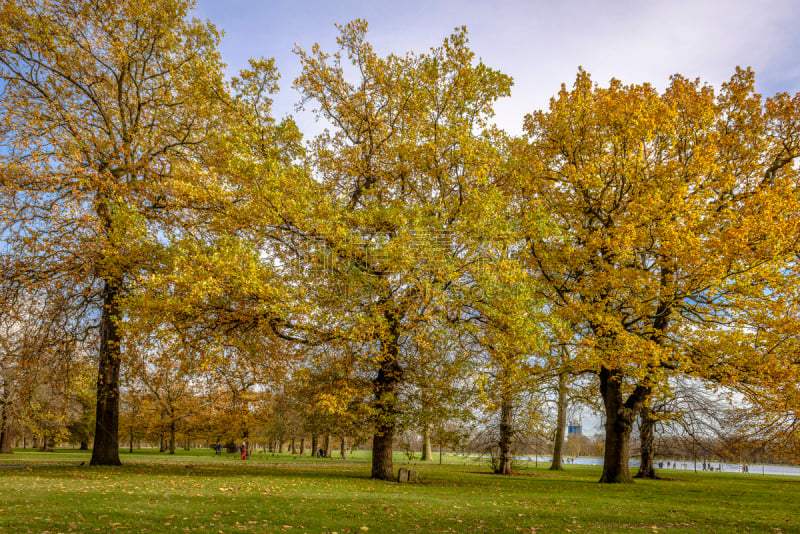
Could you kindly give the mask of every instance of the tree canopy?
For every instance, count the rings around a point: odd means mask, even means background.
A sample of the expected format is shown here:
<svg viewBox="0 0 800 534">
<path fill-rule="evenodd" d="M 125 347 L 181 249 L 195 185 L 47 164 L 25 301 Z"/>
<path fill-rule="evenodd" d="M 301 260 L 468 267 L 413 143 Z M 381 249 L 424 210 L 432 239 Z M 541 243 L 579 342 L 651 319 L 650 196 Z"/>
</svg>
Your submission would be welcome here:
<svg viewBox="0 0 800 534">
<path fill-rule="evenodd" d="M 93 464 L 119 464 L 120 369 L 131 448 L 138 420 L 149 417 L 174 450 L 178 431 L 204 433 L 228 444 L 264 431 L 281 446 L 286 435 L 340 436 L 340 443 L 372 433 L 372 477 L 393 479 L 392 446 L 405 428 L 444 435 L 447 424 L 499 410 L 500 473 L 510 473 L 514 414 L 545 413 L 545 381 L 558 379 L 559 440 L 563 440 L 567 375 L 594 375 L 605 418 L 604 482 L 629 482 L 628 447 L 635 418 L 656 397 L 667 398 L 677 376 L 737 389 L 751 408 L 746 418 L 797 418 L 798 283 L 800 95 L 756 93 L 753 71 L 739 68 L 720 89 L 675 74 L 663 92 L 649 84 L 597 83 L 583 70 L 542 109 L 524 117 L 524 135 L 515 138 L 492 124 L 494 103 L 510 94 L 513 79 L 478 60 L 462 27 L 427 52 L 379 55 L 369 43 L 365 20 L 340 25 L 336 51 L 295 49 L 302 70 L 293 83 L 302 105 L 329 126 L 307 143 L 291 117 L 275 120 L 271 104 L 280 79 L 273 59 L 253 58 L 246 69 L 228 78 L 219 52 L 220 34 L 211 23 L 191 19 L 191 0 L 131 2 L 0 0 L 0 157 L 2 381 L 3 432 L 23 417 L 18 392 L 62 399 L 55 411 L 86 404 L 85 364 L 98 366 Z M 38 364 L 54 366 L 50 352 L 67 353 L 84 364 L 72 393 L 39 392 L 16 371 L 38 331 L 46 331 Z M 83 412 L 71 423 L 76 430 L 90 420 Z"/>
</svg>

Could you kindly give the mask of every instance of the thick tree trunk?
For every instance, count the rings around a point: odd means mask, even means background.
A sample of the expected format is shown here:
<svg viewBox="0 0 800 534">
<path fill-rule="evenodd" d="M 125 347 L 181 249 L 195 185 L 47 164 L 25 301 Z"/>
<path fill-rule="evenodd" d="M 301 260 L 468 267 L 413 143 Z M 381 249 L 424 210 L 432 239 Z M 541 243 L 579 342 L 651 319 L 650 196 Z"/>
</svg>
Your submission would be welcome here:
<svg viewBox="0 0 800 534">
<path fill-rule="evenodd" d="M 373 406 L 376 415 L 375 428 L 375 433 L 373 437 L 371 478 L 384 480 L 393 480 L 393 443 L 399 410 L 396 400 L 397 385 L 402 380 L 402 369 L 398 363 L 399 349 L 398 345 L 399 341 L 398 326 L 394 315 L 387 313 L 386 317 L 390 327 L 390 339 L 382 344 L 384 349 L 383 359 L 373 384 L 374 397 Z"/>
<path fill-rule="evenodd" d="M 11 426 L 11 419 L 8 415 L 7 405 L 4 401 L 0 408 L 0 454 L 9 454 L 13 453 L 12 446 L 13 434 Z"/>
<path fill-rule="evenodd" d="M 430 434 L 430 425 L 426 424 L 423 428 L 422 437 L 422 452 L 421 461 L 428 461 L 432 460 L 432 452 Z"/>
<path fill-rule="evenodd" d="M 97 388 L 96 428 L 92 456 L 90 465 L 120 465 L 118 433 L 119 417 L 119 382 L 120 360 L 120 334 L 117 320 L 121 317 L 118 302 L 121 291 L 119 284 L 113 280 L 105 280 L 104 287 L 102 292 L 103 306 L 100 324 L 100 343 Z"/>
<path fill-rule="evenodd" d="M 627 400 L 623 402 L 622 394 L 621 373 L 603 367 L 599 373 L 601 394 L 603 398 L 606 418 L 605 431 L 606 429 L 604 461 L 600 483 L 633 483 L 628 464 L 630 435 L 635 418 L 650 391 L 648 387 L 637 385 Z"/>
<path fill-rule="evenodd" d="M 305 439 L 304 437 L 300 439 L 300 444 L 299 455 L 303 456 L 305 451 Z"/>
<path fill-rule="evenodd" d="M 283 446 L 284 444 L 283 437 L 279 437 L 277 441 L 278 445 L 277 446 L 277 451 L 278 453 L 282 453 L 283 451 Z"/>
<path fill-rule="evenodd" d="M 10 426 L 5 426 L 0 433 L 0 454 L 13 454 L 12 445 L 12 431 Z"/>
<path fill-rule="evenodd" d="M 40 450 L 42 452 L 52 452 L 52 443 L 49 437 L 50 436 L 45 435 L 42 440 L 42 442 Z"/>
<path fill-rule="evenodd" d="M 511 474 L 512 470 L 512 458 L 511 449 L 513 434 L 512 414 L 513 408 L 511 396 L 509 391 L 504 391 L 501 403 L 500 437 L 499 441 L 500 455 L 498 462 L 495 468 L 495 473 L 506 475 Z"/>
<path fill-rule="evenodd" d="M 318 452 L 318 437 L 316 434 L 312 434 L 311 445 L 311 453 L 312 457 L 316 457 Z"/>
<path fill-rule="evenodd" d="M 332 436 L 331 434 L 327 434 L 325 438 L 324 453 L 324 457 L 327 458 L 331 458 L 332 445 L 331 440 L 332 442 Z"/>
<path fill-rule="evenodd" d="M 191 448 L 191 442 L 190 435 L 187 434 L 185 437 L 184 448 L 184 450 L 189 451 Z"/>
<path fill-rule="evenodd" d="M 558 377 L 557 422 L 555 434 L 552 463 L 550 470 L 563 470 L 562 464 L 563 448 L 566 426 L 567 398 L 567 378 L 566 373 L 561 373 Z"/>
<path fill-rule="evenodd" d="M 291 454 L 294 455 L 296 454 L 296 440 L 293 436 L 291 439 Z"/>
<path fill-rule="evenodd" d="M 346 448 L 346 436 L 342 435 L 340 437 L 340 455 L 342 459 L 346 459 L 347 455 Z"/>
<path fill-rule="evenodd" d="M 269 441 L 268 452 L 270 453 L 274 453 L 275 451 L 275 441 L 274 439 L 270 439 Z"/>
<path fill-rule="evenodd" d="M 86 451 L 89 449 L 87 440 L 83 440 L 85 441 L 81 441 L 79 445 L 79 450 Z"/>
<path fill-rule="evenodd" d="M 646 406 L 642 406 L 639 416 L 640 436 L 641 443 L 640 448 L 641 463 L 635 478 L 659 479 L 660 477 L 656 474 L 654 466 L 654 431 L 655 421 L 652 414 L 652 410 Z"/>
<path fill-rule="evenodd" d="M 385 429 L 382 434 L 376 434 L 373 436 L 372 455 L 372 470 L 371 474 L 372 478 L 387 480 L 391 480 L 394 478 L 393 473 L 392 443 L 394 438 L 393 427 Z"/>
</svg>

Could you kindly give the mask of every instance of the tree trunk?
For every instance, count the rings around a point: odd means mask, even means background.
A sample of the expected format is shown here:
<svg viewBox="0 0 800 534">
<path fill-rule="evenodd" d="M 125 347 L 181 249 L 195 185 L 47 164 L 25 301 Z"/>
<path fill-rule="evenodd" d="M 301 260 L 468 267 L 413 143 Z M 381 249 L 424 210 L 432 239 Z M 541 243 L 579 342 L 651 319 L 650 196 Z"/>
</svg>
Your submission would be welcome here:
<svg viewBox="0 0 800 534">
<path fill-rule="evenodd" d="M 111 279 L 106 279 L 102 290 L 103 305 L 100 323 L 100 340 L 97 391 L 96 428 L 92 456 L 90 465 L 120 465 L 118 433 L 119 417 L 119 382 L 120 360 L 120 334 L 117 322 L 120 317 L 118 301 L 121 291 L 119 283 Z"/>
<path fill-rule="evenodd" d="M 383 351 L 383 356 L 377 376 L 373 382 L 374 399 L 373 406 L 376 415 L 375 426 L 375 432 L 373 437 L 371 478 L 384 480 L 393 480 L 393 443 L 396 425 L 396 421 L 399 411 L 396 401 L 396 388 L 402 377 L 402 369 L 398 363 L 399 351 L 399 327 L 396 317 L 391 313 L 387 312 L 385 316 L 390 327 L 390 338 L 382 343 Z"/>
<path fill-rule="evenodd" d="M 430 425 L 425 424 L 423 428 L 422 439 L 423 443 L 421 459 L 423 461 L 428 461 L 432 460 L 432 454 L 430 434 Z"/>
<path fill-rule="evenodd" d="M 317 456 L 318 448 L 318 437 L 316 434 L 312 434 L 311 445 L 311 453 L 312 457 L 316 457 Z"/>
<path fill-rule="evenodd" d="M 51 439 L 50 441 L 49 436 L 45 435 L 42 440 L 42 442 L 40 450 L 42 452 L 52 452 L 52 446 Z"/>
<path fill-rule="evenodd" d="M 1 413 L 2 412 L 0 420 L 0 454 L 9 454 L 13 453 L 12 447 L 13 433 L 11 427 L 11 419 L 8 415 L 6 403 L 4 401 L 0 409 Z"/>
<path fill-rule="evenodd" d="M 86 440 L 82 440 L 84 441 L 81 441 L 79 446 L 79 450 L 86 451 L 88 451 L 89 447 L 88 446 L 88 441 Z"/>
<path fill-rule="evenodd" d="M 495 468 L 495 473 L 506 475 L 511 474 L 512 470 L 512 461 L 511 448 L 513 436 L 512 413 L 513 406 L 510 391 L 504 391 L 501 403 L 500 437 L 499 442 L 500 454 L 499 461 Z"/>
<path fill-rule="evenodd" d="M 129 439 L 130 437 L 129 448 L 129 453 L 133 454 L 134 446 L 134 426 L 132 421 L 131 423 L 130 434 Z"/>
<path fill-rule="evenodd" d="M 296 454 L 296 439 L 293 437 L 292 436 L 291 443 L 291 454 L 294 455 Z"/>
<path fill-rule="evenodd" d="M 170 424 L 169 433 L 170 431 L 169 448 L 169 454 L 174 456 L 176 448 L 176 424 L 174 419 L 171 419 Z"/>
<path fill-rule="evenodd" d="M 340 455 L 342 459 L 346 459 L 347 458 L 346 445 L 346 436 L 342 435 L 340 437 Z"/>
<path fill-rule="evenodd" d="M 652 410 L 642 402 L 640 410 L 640 452 L 641 462 L 636 478 L 658 479 L 654 466 L 654 431 L 655 421 Z M 659 345 L 663 345 L 664 339 L 663 334 L 668 325 L 671 312 L 671 304 L 669 299 L 660 298 L 656 315 L 653 322 L 654 332 L 651 339 Z M 660 285 L 669 295 L 669 280 L 672 274 L 672 268 L 662 265 L 661 270 Z"/>
<path fill-rule="evenodd" d="M 652 410 L 647 406 L 642 406 L 640 413 L 640 438 L 641 442 L 640 449 L 641 463 L 635 478 L 659 479 L 660 477 L 656 474 L 654 466 L 654 431 L 655 421 L 652 414 Z"/>
<path fill-rule="evenodd" d="M 270 439 L 269 441 L 268 452 L 270 453 L 274 453 L 275 451 L 275 441 L 274 439 Z"/>
<path fill-rule="evenodd" d="M 601 394 L 603 398 L 606 418 L 605 428 L 606 432 L 603 471 L 599 483 L 633 483 L 628 464 L 630 435 L 637 414 L 650 392 L 649 388 L 638 384 L 627 400 L 623 402 L 622 394 L 621 373 L 602 367 L 599 374 Z"/>
<path fill-rule="evenodd" d="M 554 441 L 553 456 L 550 470 L 563 470 L 562 463 L 563 449 L 566 426 L 567 398 L 567 378 L 566 373 L 561 372 L 558 377 L 557 423 Z"/>
<path fill-rule="evenodd" d="M 393 480 L 392 444 L 394 435 L 393 436 L 393 427 L 385 430 L 383 434 L 376 434 L 373 436 L 372 455 L 372 470 L 371 474 L 372 478 L 387 480 Z"/>
<path fill-rule="evenodd" d="M 188 433 L 185 437 L 185 442 L 184 449 L 185 451 L 189 451 L 191 448 L 191 441 L 190 436 Z"/>
<path fill-rule="evenodd" d="M 278 438 L 278 442 L 277 451 L 278 453 L 282 453 L 283 451 L 284 441 L 283 436 L 282 436 Z"/>
<path fill-rule="evenodd" d="M 167 449 L 167 445 L 165 427 L 165 416 L 162 412 L 161 417 L 161 422 L 159 431 L 160 443 L 159 452 L 165 452 Z"/>
<path fill-rule="evenodd" d="M 12 445 L 12 432 L 10 427 L 6 425 L 0 433 L 0 454 L 13 454 Z"/>
<path fill-rule="evenodd" d="M 302 456 L 304 455 L 305 449 L 305 437 L 304 437 L 300 439 L 300 444 L 299 455 Z"/>
<path fill-rule="evenodd" d="M 332 436 L 329 432 L 329 434 L 327 434 L 325 438 L 324 453 L 324 457 L 327 458 L 331 458 L 332 442 Z"/>
</svg>

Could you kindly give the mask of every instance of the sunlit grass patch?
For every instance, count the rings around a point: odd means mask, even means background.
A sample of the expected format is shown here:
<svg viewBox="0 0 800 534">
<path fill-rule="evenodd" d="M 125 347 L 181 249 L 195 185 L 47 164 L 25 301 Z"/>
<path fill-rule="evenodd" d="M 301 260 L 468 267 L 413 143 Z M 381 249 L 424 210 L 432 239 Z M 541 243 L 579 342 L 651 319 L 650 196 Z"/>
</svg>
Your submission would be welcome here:
<svg viewBox="0 0 800 534">
<path fill-rule="evenodd" d="M 229 532 L 546 532 L 770 532 L 800 532 L 800 519 L 795 510 L 800 498 L 800 479 L 756 475 L 676 472 L 666 481 L 639 481 L 631 486 L 596 484 L 601 470 L 594 466 L 569 466 L 561 474 L 529 465 L 519 476 L 501 477 L 489 474 L 486 462 L 460 457 L 444 457 L 452 463 L 416 463 L 422 478 L 421 484 L 403 484 L 370 480 L 368 458 L 364 452 L 347 461 L 264 455 L 245 461 L 195 450 L 172 456 L 144 451 L 123 455 L 123 467 L 88 467 L 89 454 L 75 451 L 39 453 L 20 452 L 0 458 L 0 465 L 23 466 L 0 469 L 0 532 L 154 532 L 177 531 Z"/>
</svg>

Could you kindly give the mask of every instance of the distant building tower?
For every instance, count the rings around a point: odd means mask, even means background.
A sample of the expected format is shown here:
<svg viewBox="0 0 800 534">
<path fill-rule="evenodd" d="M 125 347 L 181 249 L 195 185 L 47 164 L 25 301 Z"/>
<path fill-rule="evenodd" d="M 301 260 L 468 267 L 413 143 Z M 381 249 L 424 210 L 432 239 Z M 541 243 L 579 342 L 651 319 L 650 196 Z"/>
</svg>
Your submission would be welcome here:
<svg viewBox="0 0 800 534">
<path fill-rule="evenodd" d="M 572 420 L 568 426 L 568 430 L 567 435 L 574 435 L 578 436 L 582 435 L 582 428 L 580 420 Z"/>
</svg>

